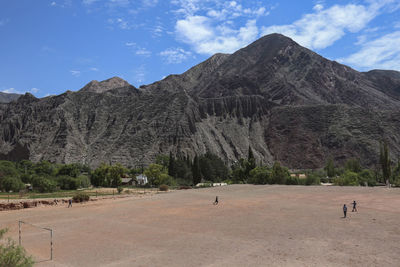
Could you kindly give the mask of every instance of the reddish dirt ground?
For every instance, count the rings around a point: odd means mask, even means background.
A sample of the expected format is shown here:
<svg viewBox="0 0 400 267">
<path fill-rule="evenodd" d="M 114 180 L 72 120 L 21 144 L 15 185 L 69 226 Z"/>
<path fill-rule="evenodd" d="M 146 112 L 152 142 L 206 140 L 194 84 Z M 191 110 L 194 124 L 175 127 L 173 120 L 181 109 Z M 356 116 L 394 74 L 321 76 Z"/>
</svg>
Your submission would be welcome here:
<svg viewBox="0 0 400 267">
<path fill-rule="evenodd" d="M 351 187 L 297 186 L 268 186 L 234 185 L 223 187 L 172 192 L 140 198 L 135 197 L 104 200 L 82 205 L 76 204 L 70 209 L 63 206 L 0 212 L 0 228 L 8 227 L 13 238 L 18 239 L 18 220 L 54 229 L 54 260 L 39 262 L 37 266 L 241 266 L 400 266 L 400 189 Z M 34 230 L 27 228 L 23 232 L 23 243 L 37 259 L 44 259 L 49 256 L 49 247 L 46 234 L 36 235 L 37 242 L 32 238 Z M 342 218 L 342 207 L 345 202 L 349 206 L 348 218 Z M 352 213 L 350 204 L 355 199 L 358 203 L 358 212 Z M 217 194 L 220 201 L 219 205 L 211 205 Z"/>
</svg>

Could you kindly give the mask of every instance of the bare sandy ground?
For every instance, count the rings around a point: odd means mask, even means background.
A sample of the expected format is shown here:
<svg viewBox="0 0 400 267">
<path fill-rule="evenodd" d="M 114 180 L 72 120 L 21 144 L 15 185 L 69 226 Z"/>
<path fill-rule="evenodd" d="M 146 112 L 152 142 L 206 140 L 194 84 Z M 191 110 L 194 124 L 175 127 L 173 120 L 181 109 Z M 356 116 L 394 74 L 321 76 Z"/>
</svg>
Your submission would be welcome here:
<svg viewBox="0 0 400 267">
<path fill-rule="evenodd" d="M 17 221 L 21 220 L 54 229 L 54 260 L 39 262 L 37 266 L 256 266 L 400 266 L 400 190 L 383 188 L 339 187 L 269 186 L 236 185 L 224 187 L 179 191 L 139 198 L 135 197 L 104 200 L 82 205 L 76 203 L 70 210 L 64 206 L 0 212 L 0 227 L 10 227 L 10 235 L 17 240 Z M 23 242 L 38 260 L 48 258 L 48 245 L 44 234 L 30 239 L 34 230 L 28 228 L 24 229 Z M 342 204 L 350 204 L 354 199 L 359 203 L 358 213 L 352 213 L 350 205 L 347 219 L 342 218 Z M 220 201 L 219 205 L 211 205 L 217 194 Z"/>
</svg>

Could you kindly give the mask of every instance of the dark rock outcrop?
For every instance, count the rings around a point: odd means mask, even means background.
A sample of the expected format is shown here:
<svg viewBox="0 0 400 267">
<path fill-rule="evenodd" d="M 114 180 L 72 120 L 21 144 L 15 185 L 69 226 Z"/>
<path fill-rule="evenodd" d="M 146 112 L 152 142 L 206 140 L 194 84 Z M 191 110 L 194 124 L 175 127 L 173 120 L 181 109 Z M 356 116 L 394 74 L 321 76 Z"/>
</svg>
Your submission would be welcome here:
<svg viewBox="0 0 400 267">
<path fill-rule="evenodd" d="M 217 54 L 180 75 L 171 75 L 158 82 L 136 88 L 117 77 L 101 82 L 93 81 L 78 91 L 40 99 L 28 94 L 11 103 L 0 105 L 0 157 L 20 154 L 12 151 L 25 149 L 23 154 L 35 161 L 44 160 L 68 163 L 80 162 L 95 166 L 103 162 L 119 162 L 127 166 L 136 166 L 152 162 L 157 154 L 180 153 L 192 156 L 210 151 L 217 154 L 227 162 L 231 162 L 247 155 L 247 149 L 251 146 L 258 162 L 269 163 L 278 160 L 292 168 L 320 168 L 331 155 L 340 163 L 351 157 L 359 157 L 364 165 L 370 166 L 376 163 L 380 140 L 387 140 L 394 156 L 400 155 L 400 73 L 393 71 L 373 71 L 361 73 L 341 64 L 328 60 L 297 44 L 292 40 L 277 33 L 264 37 L 231 55 Z"/>
</svg>

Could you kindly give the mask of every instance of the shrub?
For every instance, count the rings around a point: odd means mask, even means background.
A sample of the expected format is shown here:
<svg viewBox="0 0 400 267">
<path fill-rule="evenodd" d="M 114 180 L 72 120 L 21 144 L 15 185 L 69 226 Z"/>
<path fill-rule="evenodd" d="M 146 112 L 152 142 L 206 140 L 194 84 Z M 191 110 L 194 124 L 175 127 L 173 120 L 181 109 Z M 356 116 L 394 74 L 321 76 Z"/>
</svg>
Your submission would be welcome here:
<svg viewBox="0 0 400 267">
<path fill-rule="evenodd" d="M 123 187 L 119 187 L 117 188 L 118 194 L 121 194 L 122 190 L 123 192 Z"/>
<path fill-rule="evenodd" d="M 181 186 L 180 185 L 179 190 L 184 190 L 193 188 L 190 186 L 183 185 L 185 186 Z"/>
<path fill-rule="evenodd" d="M 352 186 L 359 185 L 358 174 L 350 171 L 346 171 L 344 174 L 334 180 L 334 184 L 342 186 Z"/>
<path fill-rule="evenodd" d="M 12 191 L 17 192 L 25 187 L 24 186 L 24 185 L 19 178 L 7 177 L 6 177 L 2 179 L 0 187 L 1 188 L 7 192 L 11 190 Z"/>
<path fill-rule="evenodd" d="M 71 176 L 64 176 L 66 175 L 58 177 L 58 185 L 59 185 L 61 189 L 66 190 L 75 190 L 78 188 L 79 182 L 77 178 L 69 177 Z"/>
<path fill-rule="evenodd" d="M 88 194 L 81 192 L 77 193 L 73 196 L 73 201 L 76 202 L 84 202 L 89 201 L 90 198 Z"/>
<path fill-rule="evenodd" d="M 168 185 L 162 184 L 161 186 L 160 184 L 159 190 L 162 191 L 168 191 L 169 188 Z"/>
<path fill-rule="evenodd" d="M 56 182 L 48 178 L 46 178 L 39 176 L 34 176 L 32 179 L 32 183 L 34 190 L 36 190 L 42 193 L 45 192 L 53 192 L 57 189 L 57 185 Z"/>
<path fill-rule="evenodd" d="M 5 242 L 0 241 L 0 266 L 9 266 L 24 267 L 28 267 L 33 266 L 34 262 L 32 258 L 33 257 L 28 256 L 24 248 L 20 246 L 16 245 L 15 241 L 11 240 L 12 239 L 7 239 L 7 241 Z M 0 240 L 2 239 L 4 235 L 7 231 L 7 229 L 0 229 Z"/>
</svg>

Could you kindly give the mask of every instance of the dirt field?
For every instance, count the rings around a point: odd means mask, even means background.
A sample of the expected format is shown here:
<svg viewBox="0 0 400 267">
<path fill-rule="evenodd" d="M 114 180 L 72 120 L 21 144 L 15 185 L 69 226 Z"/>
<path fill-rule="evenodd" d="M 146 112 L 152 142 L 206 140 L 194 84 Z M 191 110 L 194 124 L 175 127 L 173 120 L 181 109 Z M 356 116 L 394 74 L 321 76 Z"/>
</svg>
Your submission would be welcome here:
<svg viewBox="0 0 400 267">
<path fill-rule="evenodd" d="M 236 185 L 225 187 L 180 191 L 139 198 L 135 197 L 105 200 L 82 205 L 76 204 L 69 209 L 64 206 L 0 212 L 0 227 L 9 227 L 11 236 L 17 239 L 17 221 L 19 220 L 54 229 L 54 261 L 42 261 L 37 266 L 241 266 L 400 266 L 400 189 L 348 187 L 265 186 Z M 35 235 L 39 241 L 33 241 L 33 230 L 28 227 L 23 230 L 23 245 L 40 260 L 48 257 L 47 233 Z M 347 219 L 342 218 L 342 207 L 344 203 L 349 205 L 354 199 L 359 203 L 358 213 L 352 213 L 350 205 Z M 217 194 L 220 201 L 219 205 L 211 205 Z"/>
</svg>

